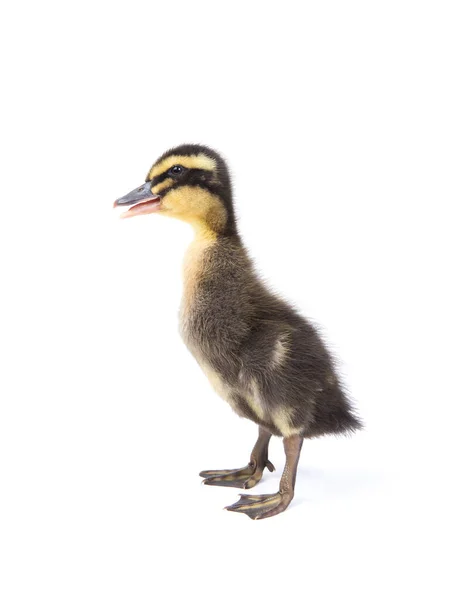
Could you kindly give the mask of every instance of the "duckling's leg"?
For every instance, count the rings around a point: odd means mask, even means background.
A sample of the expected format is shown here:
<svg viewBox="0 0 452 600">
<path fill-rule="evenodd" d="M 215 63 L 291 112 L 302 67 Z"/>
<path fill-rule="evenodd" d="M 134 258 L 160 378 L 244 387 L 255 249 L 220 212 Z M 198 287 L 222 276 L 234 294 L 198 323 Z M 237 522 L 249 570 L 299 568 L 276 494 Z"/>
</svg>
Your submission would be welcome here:
<svg viewBox="0 0 452 600">
<path fill-rule="evenodd" d="M 251 453 L 249 464 L 245 468 L 230 470 L 210 470 L 202 471 L 199 475 L 204 478 L 203 483 L 207 485 L 220 486 L 237 487 L 247 489 L 251 488 L 261 480 L 263 472 L 266 466 L 271 472 L 275 469 L 273 465 L 268 459 L 268 449 L 271 433 L 259 426 L 259 435 L 256 443 Z"/>
<path fill-rule="evenodd" d="M 236 503 L 225 508 L 230 511 L 243 513 L 255 520 L 270 517 L 284 511 L 290 503 L 294 495 L 294 490 L 299 457 L 303 441 L 302 437 L 298 435 L 294 435 L 283 439 L 286 458 L 286 462 L 283 474 L 281 478 L 279 492 L 275 494 L 257 495 L 240 495 L 240 499 Z"/>
</svg>

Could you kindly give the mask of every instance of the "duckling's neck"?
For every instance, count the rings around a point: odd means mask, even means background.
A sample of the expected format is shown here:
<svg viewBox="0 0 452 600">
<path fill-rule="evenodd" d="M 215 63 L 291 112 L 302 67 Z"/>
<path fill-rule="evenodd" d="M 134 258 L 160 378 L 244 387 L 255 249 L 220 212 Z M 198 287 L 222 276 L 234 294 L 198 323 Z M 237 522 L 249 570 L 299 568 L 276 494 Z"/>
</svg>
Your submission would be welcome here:
<svg viewBox="0 0 452 600">
<path fill-rule="evenodd" d="M 179 312 L 180 324 L 180 332 L 186 344 L 195 355 L 200 351 L 198 347 L 200 342 L 199 336 L 203 337 L 214 322 L 209 316 L 216 314 L 221 310 L 224 299 L 223 288 L 228 285 L 228 273 L 231 269 L 231 261 L 235 265 L 232 267 L 240 270 L 240 261 L 236 264 L 234 257 L 237 251 L 237 246 L 242 246 L 238 235 L 226 235 L 217 233 L 207 228 L 195 228 L 195 236 L 185 254 L 183 266 L 183 294 Z M 219 331 L 210 333 L 216 335 Z"/>
<path fill-rule="evenodd" d="M 187 325 L 189 317 L 194 301 L 198 284 L 203 274 L 210 249 L 216 245 L 218 239 L 218 235 L 208 228 L 194 227 L 195 235 L 193 240 L 187 249 L 184 257 L 183 268 L 183 295 L 180 310 L 180 315 L 183 337 L 185 337 L 183 331 Z"/>
<path fill-rule="evenodd" d="M 220 235 L 222 235 L 218 230 L 206 222 L 201 220 L 191 222 L 192 227 L 194 234 L 192 244 L 201 243 L 207 240 L 217 240 Z"/>
<path fill-rule="evenodd" d="M 238 235 L 227 235 L 215 231 L 205 224 L 196 224 L 192 223 L 195 235 L 185 254 L 183 266 L 184 297 L 183 304 L 190 305 L 195 293 L 198 284 L 209 272 L 211 268 L 215 268 L 210 259 L 218 244 L 227 245 L 228 240 L 234 244 L 240 243 Z"/>
</svg>

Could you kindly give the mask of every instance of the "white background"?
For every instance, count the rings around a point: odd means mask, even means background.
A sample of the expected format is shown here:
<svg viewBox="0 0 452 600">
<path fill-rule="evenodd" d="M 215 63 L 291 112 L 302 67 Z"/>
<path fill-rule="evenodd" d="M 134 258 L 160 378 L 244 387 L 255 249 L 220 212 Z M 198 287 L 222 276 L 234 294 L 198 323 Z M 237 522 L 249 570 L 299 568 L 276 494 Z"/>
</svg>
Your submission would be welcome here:
<svg viewBox="0 0 452 600">
<path fill-rule="evenodd" d="M 374 2 L 148 2 L 16 2 L 1 10 L 1 243 L 0 594 L 3 600 L 23 599 L 274 598 L 354 598 L 450 597 L 450 519 L 451 321 L 450 317 L 451 89 L 451 18 L 449 2 L 384 1 Z M 188 225 L 155 216 L 120 221 L 111 209 L 113 200 L 141 183 L 150 165 L 168 147 L 185 142 L 204 142 L 221 151 L 231 163 L 242 235 L 258 266 L 274 287 L 317 323 L 340 362 L 342 376 L 366 424 L 366 430 L 350 439 L 324 438 L 304 443 L 295 500 L 285 514 L 259 522 L 220 509 L 236 500 L 238 490 L 200 486 L 199 470 L 245 466 L 256 435 L 254 424 L 238 419 L 213 391 L 177 335 L 182 256 L 192 235 Z M 281 440 L 273 439 L 269 452 L 278 472 L 267 475 L 254 493 L 276 492 L 284 461 Z"/>
</svg>

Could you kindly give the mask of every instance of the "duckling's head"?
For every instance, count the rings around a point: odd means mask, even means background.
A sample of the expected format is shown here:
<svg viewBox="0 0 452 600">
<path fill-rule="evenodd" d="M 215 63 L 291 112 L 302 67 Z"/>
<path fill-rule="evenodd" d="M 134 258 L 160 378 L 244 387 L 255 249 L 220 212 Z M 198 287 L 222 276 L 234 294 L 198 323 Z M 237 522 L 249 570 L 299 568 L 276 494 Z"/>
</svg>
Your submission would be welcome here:
<svg viewBox="0 0 452 600">
<path fill-rule="evenodd" d="M 114 206 L 127 208 L 126 212 L 122 213 L 122 218 L 157 212 L 163 215 L 171 216 L 191 223 L 196 229 L 217 234 L 229 235 L 236 233 L 236 227 L 233 206 L 231 184 L 227 166 L 223 158 L 216 152 L 206 146 L 198 145 L 182 145 L 165 152 L 151 167 L 144 184 L 116 201 Z"/>
</svg>

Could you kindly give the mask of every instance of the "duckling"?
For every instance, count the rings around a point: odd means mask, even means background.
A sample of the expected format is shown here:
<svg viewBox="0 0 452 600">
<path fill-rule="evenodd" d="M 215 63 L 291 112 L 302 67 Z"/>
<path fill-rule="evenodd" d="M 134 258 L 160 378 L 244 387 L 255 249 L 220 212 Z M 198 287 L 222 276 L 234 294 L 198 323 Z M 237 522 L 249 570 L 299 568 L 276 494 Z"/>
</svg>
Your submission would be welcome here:
<svg viewBox="0 0 452 600">
<path fill-rule="evenodd" d="M 194 239 L 186 253 L 183 272 L 184 288 L 180 312 L 180 332 L 184 341 L 217 392 L 239 416 L 253 421 L 258 427 L 258 436 L 247 465 L 237 469 L 200 471 L 205 485 L 249 489 L 259 483 L 266 468 L 273 472 L 274 468 L 267 455 L 271 436 L 282 437 L 286 460 L 278 492 L 264 495 L 243 495 L 226 510 L 245 514 L 253 519 L 267 518 L 283 512 L 293 499 L 299 458 L 304 439 L 329 434 L 341 434 L 361 429 L 361 424 L 341 386 L 331 357 L 315 328 L 288 303 L 268 289 L 255 270 L 237 229 L 230 178 L 226 162 L 216 151 L 201 145 L 181 145 L 164 153 L 152 166 L 143 185 L 115 201 L 114 206 L 127 209 L 120 216 L 125 218 L 152 213 L 178 218 L 191 224 L 194 230 Z"/>
</svg>

